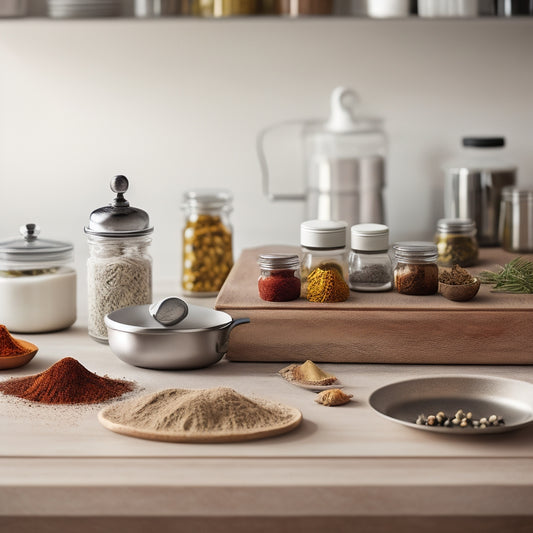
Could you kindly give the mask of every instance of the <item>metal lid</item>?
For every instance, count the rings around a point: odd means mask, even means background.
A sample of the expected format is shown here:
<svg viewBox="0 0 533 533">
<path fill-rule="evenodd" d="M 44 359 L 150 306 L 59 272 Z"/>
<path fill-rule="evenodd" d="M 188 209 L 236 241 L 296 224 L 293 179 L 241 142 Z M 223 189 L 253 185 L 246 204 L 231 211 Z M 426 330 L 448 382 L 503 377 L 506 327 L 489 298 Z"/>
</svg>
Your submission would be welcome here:
<svg viewBox="0 0 533 533">
<path fill-rule="evenodd" d="M 97 209 L 91 213 L 89 223 L 84 229 L 86 234 L 107 237 L 134 237 L 146 235 L 153 232 L 153 227 L 151 227 L 148 214 L 142 209 L 131 207 L 128 201 L 124 198 L 124 194 L 128 189 L 129 183 L 127 178 L 122 175 L 118 175 L 111 179 L 110 186 L 111 190 L 118 194 L 109 205 Z"/>
<path fill-rule="evenodd" d="M 463 146 L 468 147 L 486 148 L 501 147 L 505 146 L 505 137 L 463 137 L 462 142 Z"/>
<path fill-rule="evenodd" d="M 455 219 L 451 218 L 449 219 L 439 219 L 437 223 L 437 231 L 444 233 L 470 233 L 476 230 L 476 226 L 475 222 L 470 219 L 461 219 L 459 218 Z"/>
<path fill-rule="evenodd" d="M 183 207 L 195 207 L 204 210 L 219 210 L 223 208 L 230 209 L 233 198 L 232 193 L 226 189 L 212 188 L 214 189 L 196 189 L 185 191 L 183 195 Z"/>
<path fill-rule="evenodd" d="M 511 188 L 507 187 L 502 189 L 502 199 L 507 201 L 508 200 L 515 200 L 513 201 L 524 200 L 533 201 L 533 189 L 523 189 Z"/>
<path fill-rule="evenodd" d="M 69 243 L 51 240 L 39 239 L 40 227 L 33 223 L 22 225 L 19 230 L 22 237 L 16 237 L 0 242 L 0 268 L 11 270 L 21 270 L 39 267 L 44 268 L 56 266 L 63 264 L 71 260 L 73 255 L 73 245 Z"/>
<path fill-rule="evenodd" d="M 261 254 L 258 258 L 258 263 L 261 269 L 262 268 L 274 270 L 277 269 L 285 269 L 298 268 L 300 263 L 299 256 L 295 254 L 272 253 L 270 254 Z"/>
<path fill-rule="evenodd" d="M 428 263 L 437 259 L 438 253 L 437 245 L 430 242 L 420 241 L 407 241 L 396 243 L 392 246 L 396 259 L 418 259 Z"/>
<path fill-rule="evenodd" d="M 347 223 L 342 221 L 312 220 L 301 222 L 300 231 L 300 239 L 301 245 L 310 248 L 322 248 L 329 249 L 344 248 L 346 245 L 346 237 Z"/>
<path fill-rule="evenodd" d="M 364 224 L 358 224 L 351 227 L 351 247 L 353 250 L 368 251 L 387 251 L 389 244 L 389 229 L 386 225 L 370 223 L 366 223 Z"/>
</svg>

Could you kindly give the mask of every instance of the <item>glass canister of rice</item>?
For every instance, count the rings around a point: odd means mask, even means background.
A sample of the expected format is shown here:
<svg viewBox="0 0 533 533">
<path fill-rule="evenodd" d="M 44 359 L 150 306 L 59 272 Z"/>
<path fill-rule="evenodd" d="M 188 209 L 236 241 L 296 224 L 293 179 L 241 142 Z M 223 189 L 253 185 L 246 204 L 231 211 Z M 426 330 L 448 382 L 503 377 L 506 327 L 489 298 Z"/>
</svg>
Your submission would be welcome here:
<svg viewBox="0 0 533 533">
<path fill-rule="evenodd" d="M 153 230 L 147 213 L 141 209 L 130 206 L 124 195 L 130 185 L 126 176 L 118 175 L 111 180 L 110 188 L 117 195 L 109 205 L 99 208 L 91 213 L 89 223 L 85 228 L 89 247 L 89 256 L 87 264 L 88 294 L 88 332 L 93 339 L 107 344 L 107 329 L 103 319 L 108 313 L 124 307 L 149 304 L 152 302 L 152 260 L 149 250 Z"/>
</svg>

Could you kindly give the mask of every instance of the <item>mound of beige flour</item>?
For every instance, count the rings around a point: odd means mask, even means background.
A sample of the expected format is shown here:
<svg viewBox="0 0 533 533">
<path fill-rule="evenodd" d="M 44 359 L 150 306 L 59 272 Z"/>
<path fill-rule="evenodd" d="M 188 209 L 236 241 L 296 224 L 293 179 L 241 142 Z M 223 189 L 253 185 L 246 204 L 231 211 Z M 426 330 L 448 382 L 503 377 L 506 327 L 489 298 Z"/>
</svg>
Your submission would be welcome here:
<svg viewBox="0 0 533 533">
<path fill-rule="evenodd" d="M 301 421 L 301 413 L 296 409 L 266 400 L 246 397 L 229 388 L 221 387 L 210 389 L 167 389 L 111 405 L 99 413 L 99 418 L 103 425 L 114 431 L 125 434 L 158 440 L 195 441 L 227 441 L 261 437 L 284 432 L 296 427 Z"/>
</svg>

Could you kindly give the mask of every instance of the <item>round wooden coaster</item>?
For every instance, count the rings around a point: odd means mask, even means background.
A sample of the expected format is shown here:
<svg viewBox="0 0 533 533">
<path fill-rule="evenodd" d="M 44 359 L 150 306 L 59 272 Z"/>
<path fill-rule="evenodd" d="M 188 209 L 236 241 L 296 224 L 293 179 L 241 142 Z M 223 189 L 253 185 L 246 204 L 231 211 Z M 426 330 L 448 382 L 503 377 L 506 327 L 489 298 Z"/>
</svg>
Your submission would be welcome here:
<svg viewBox="0 0 533 533">
<path fill-rule="evenodd" d="M 194 443 L 227 443 L 245 441 L 266 438 L 286 433 L 296 428 L 302 422 L 303 417 L 300 411 L 295 408 L 284 406 L 282 407 L 290 413 L 290 418 L 283 423 L 278 425 L 247 430 L 228 432 L 213 432 L 209 433 L 187 432 L 177 432 L 148 430 L 136 428 L 125 424 L 119 424 L 110 420 L 110 415 L 116 405 L 111 405 L 98 412 L 98 421 L 106 428 L 114 432 L 127 436 L 152 440 L 171 442 Z M 280 405 L 266 400 L 261 400 L 261 404 L 265 406 L 278 406 Z"/>
</svg>

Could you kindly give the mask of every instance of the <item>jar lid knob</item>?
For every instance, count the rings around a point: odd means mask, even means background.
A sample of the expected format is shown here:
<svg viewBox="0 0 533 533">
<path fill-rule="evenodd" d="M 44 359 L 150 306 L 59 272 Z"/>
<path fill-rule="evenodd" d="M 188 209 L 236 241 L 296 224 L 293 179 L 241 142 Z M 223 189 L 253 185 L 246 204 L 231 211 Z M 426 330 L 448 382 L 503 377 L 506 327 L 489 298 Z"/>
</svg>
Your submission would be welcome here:
<svg viewBox="0 0 533 533">
<path fill-rule="evenodd" d="M 115 207 L 125 207 L 129 206 L 129 202 L 124 198 L 124 193 L 128 190 L 129 184 L 128 179 L 123 175 L 117 175 L 112 178 L 110 183 L 110 187 L 113 192 L 117 193 L 116 197 L 111 204 Z"/>
<path fill-rule="evenodd" d="M 27 242 L 32 242 L 36 240 L 41 231 L 39 226 L 33 223 L 22 225 L 19 230 L 21 234 Z"/>
</svg>

